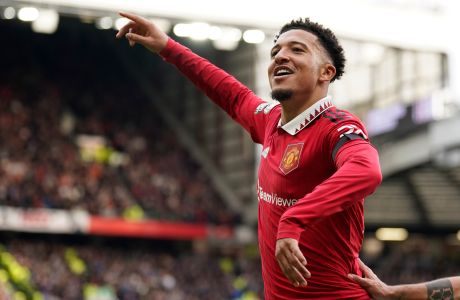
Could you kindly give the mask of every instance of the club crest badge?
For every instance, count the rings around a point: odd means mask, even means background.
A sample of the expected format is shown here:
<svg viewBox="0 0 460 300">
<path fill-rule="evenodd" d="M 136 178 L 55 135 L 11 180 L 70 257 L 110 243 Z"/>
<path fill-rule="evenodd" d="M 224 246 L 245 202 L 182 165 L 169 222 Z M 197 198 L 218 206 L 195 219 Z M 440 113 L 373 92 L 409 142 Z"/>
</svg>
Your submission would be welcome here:
<svg viewBox="0 0 460 300">
<path fill-rule="evenodd" d="M 287 146 L 279 166 L 280 170 L 286 175 L 298 167 L 299 165 L 300 158 L 301 152 L 303 148 L 304 143 L 299 143 L 295 144 L 290 144 Z"/>
</svg>

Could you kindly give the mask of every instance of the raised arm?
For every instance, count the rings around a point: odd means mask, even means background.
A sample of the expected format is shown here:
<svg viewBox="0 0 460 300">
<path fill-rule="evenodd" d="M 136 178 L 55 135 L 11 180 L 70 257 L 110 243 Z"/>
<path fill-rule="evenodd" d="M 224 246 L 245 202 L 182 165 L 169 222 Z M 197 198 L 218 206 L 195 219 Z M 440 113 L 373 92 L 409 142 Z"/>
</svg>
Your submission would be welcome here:
<svg viewBox="0 0 460 300">
<path fill-rule="evenodd" d="M 131 21 L 120 29 L 116 36 L 117 38 L 126 37 L 131 45 L 139 44 L 151 51 L 158 54 L 166 61 L 172 64 L 197 87 L 202 91 L 215 103 L 224 110 L 250 133 L 253 140 L 257 143 L 263 143 L 264 132 L 270 110 L 269 104 L 258 97 L 248 88 L 229 74 L 216 66 L 204 58 L 194 53 L 189 49 L 173 40 L 150 21 L 142 17 L 124 12 L 119 14 Z"/>
<path fill-rule="evenodd" d="M 364 278 L 353 274 L 349 274 L 349 278 L 356 282 L 362 287 L 371 295 L 372 299 L 379 300 L 460 300 L 460 276 L 442 278 L 432 281 L 414 284 L 396 285 L 393 286 L 387 285 L 379 279 L 372 270 L 361 261 L 359 261 L 361 270 L 363 271 Z"/>
</svg>

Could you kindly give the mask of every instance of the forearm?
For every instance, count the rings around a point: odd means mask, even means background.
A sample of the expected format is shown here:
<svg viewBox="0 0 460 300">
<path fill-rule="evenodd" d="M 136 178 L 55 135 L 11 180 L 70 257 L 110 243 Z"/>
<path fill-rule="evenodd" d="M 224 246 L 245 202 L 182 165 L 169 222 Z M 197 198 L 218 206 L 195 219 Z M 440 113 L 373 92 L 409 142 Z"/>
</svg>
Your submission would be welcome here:
<svg viewBox="0 0 460 300">
<path fill-rule="evenodd" d="M 267 107 L 268 103 L 258 97 L 248 88 L 232 76 L 211 63 L 207 60 L 194 53 L 187 48 L 171 39 L 169 39 L 167 45 L 160 54 L 164 59 L 172 64 L 196 86 L 202 91 L 231 117 L 246 129 L 250 134 L 252 139 L 257 143 L 263 143 L 263 136 L 269 112 L 273 105 Z M 262 106 L 266 104 L 264 113 L 257 113 L 258 109 Z"/>
<path fill-rule="evenodd" d="M 389 293 L 393 296 L 392 299 L 405 300 L 460 300 L 460 276 L 452 277 L 444 278 L 428 282 L 416 284 L 400 285 L 390 287 Z"/>
<path fill-rule="evenodd" d="M 297 204 L 285 212 L 280 221 L 278 232 L 278 239 L 283 238 L 298 238 L 303 230 L 312 223 L 319 219 L 333 214 L 342 211 L 372 193 L 381 182 L 381 175 L 377 151 L 371 145 L 364 142 L 355 142 L 348 146 L 339 156 L 339 169 L 328 179 L 315 188 L 314 191 L 298 201 Z"/>
<path fill-rule="evenodd" d="M 206 94 L 213 101 L 233 117 L 239 113 L 235 112 L 240 108 L 237 104 L 242 99 L 246 97 L 252 97 L 254 93 L 228 73 L 214 65 L 206 59 L 194 53 L 189 49 L 169 38 L 167 47 L 160 52 L 160 55 L 168 62 L 176 66 L 179 71 L 189 79 L 192 83 Z"/>
</svg>

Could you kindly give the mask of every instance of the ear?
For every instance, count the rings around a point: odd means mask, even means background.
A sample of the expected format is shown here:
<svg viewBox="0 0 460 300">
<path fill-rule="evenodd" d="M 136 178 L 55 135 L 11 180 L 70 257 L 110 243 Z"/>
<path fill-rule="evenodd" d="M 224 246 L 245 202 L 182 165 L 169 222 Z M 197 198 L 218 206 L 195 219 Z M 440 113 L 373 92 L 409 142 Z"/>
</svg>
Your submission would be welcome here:
<svg viewBox="0 0 460 300">
<path fill-rule="evenodd" d="M 319 80 L 322 81 L 328 81 L 330 82 L 335 75 L 336 73 L 336 68 L 330 63 L 326 63 L 322 66 L 321 71 L 321 72 Z"/>
</svg>

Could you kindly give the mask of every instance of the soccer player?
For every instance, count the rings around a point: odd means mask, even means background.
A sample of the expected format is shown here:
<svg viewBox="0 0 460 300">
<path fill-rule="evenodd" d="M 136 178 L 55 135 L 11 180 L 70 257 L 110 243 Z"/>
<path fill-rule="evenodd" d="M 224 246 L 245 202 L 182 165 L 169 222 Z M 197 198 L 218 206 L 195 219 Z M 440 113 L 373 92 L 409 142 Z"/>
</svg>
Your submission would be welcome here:
<svg viewBox="0 0 460 300">
<path fill-rule="evenodd" d="M 360 276 L 353 274 L 349 274 L 350 278 L 359 284 L 369 292 L 373 299 L 378 300 L 460 300 L 460 276 L 443 278 L 432 281 L 415 284 L 388 286 L 377 277 L 372 270 L 361 261 L 359 261 L 360 267 L 365 277 L 363 278 Z"/>
<path fill-rule="evenodd" d="M 293 21 L 282 27 L 271 50 L 271 62 L 268 68 L 268 77 L 272 91 L 272 97 L 279 102 L 266 103 L 233 77 L 172 39 L 146 19 L 132 14 L 120 13 L 131 21 L 116 33 L 118 38 L 125 36 L 132 47 L 137 43 L 158 54 L 166 61 L 174 65 L 212 100 L 248 131 L 255 143 L 263 145 L 259 169 L 257 191 L 259 203 L 258 220 L 258 231 L 265 299 L 369 299 L 367 292 L 346 276 L 350 273 L 360 274 L 358 258 L 364 232 L 363 207 L 364 198 L 373 192 L 382 180 L 377 152 L 369 142 L 366 130 L 360 120 L 349 112 L 336 108 L 328 91 L 329 84 L 343 74 L 345 60 L 343 50 L 332 31 L 308 19 Z"/>
</svg>

